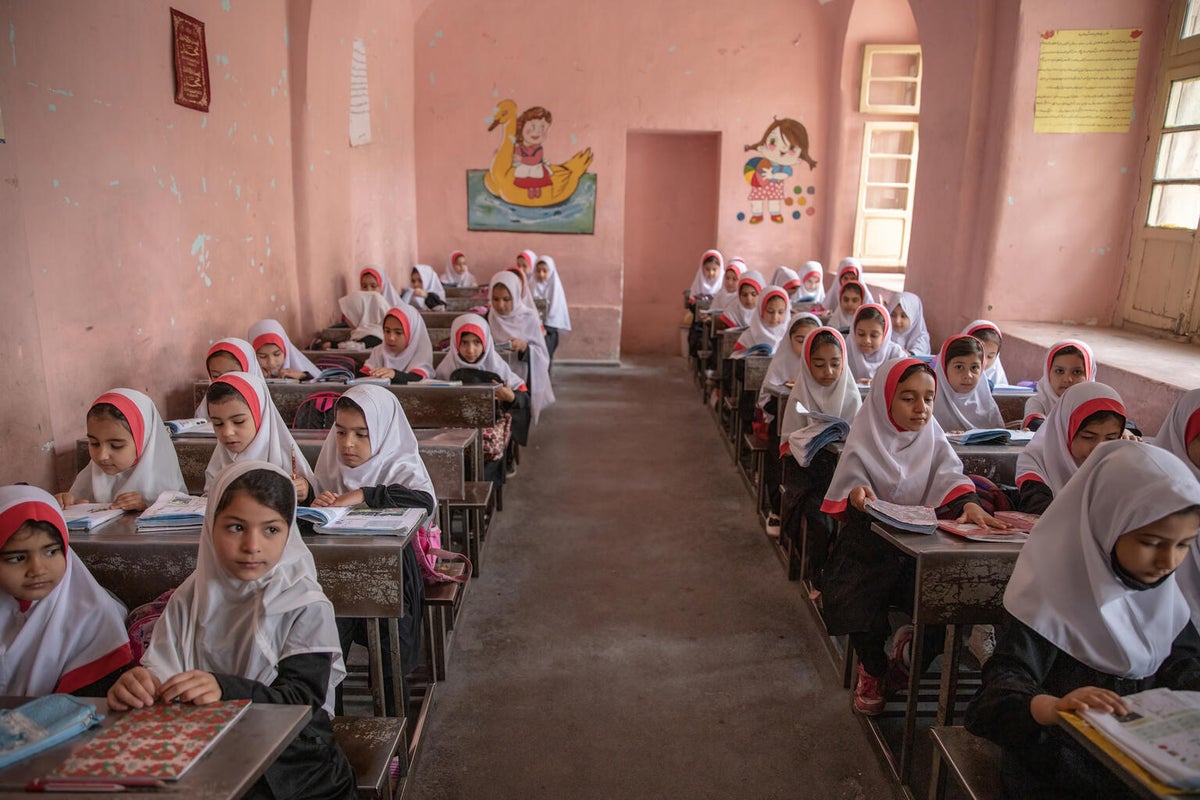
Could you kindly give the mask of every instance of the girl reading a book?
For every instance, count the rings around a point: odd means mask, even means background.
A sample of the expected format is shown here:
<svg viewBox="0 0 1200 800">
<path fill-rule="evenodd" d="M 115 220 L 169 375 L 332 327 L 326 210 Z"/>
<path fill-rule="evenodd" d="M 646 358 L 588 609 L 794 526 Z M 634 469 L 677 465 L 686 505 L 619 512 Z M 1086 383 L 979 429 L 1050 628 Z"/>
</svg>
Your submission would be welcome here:
<svg viewBox="0 0 1200 800">
<path fill-rule="evenodd" d="M 320 374 L 320 370 L 306 357 L 302 351 L 293 345 L 282 325 L 274 319 L 262 319 L 250 326 L 247 336 L 253 347 L 260 368 L 265 378 L 289 378 L 303 381 L 314 379 Z"/>
<path fill-rule="evenodd" d="M 232 372 L 222 376 L 211 384 L 206 394 L 207 413 L 218 441 L 205 472 L 205 495 L 212 491 L 218 476 L 231 464 L 242 461 L 266 461 L 290 473 L 301 505 L 307 504 L 312 498 L 313 473 L 271 398 L 265 382 L 260 378 L 244 372 Z"/>
<path fill-rule="evenodd" d="M 301 539 L 295 521 L 296 498 L 290 473 L 266 462 L 241 461 L 220 472 L 210 493 L 194 571 L 172 595 L 155 627 L 149 648 L 140 665 L 125 673 L 108 692 L 109 707 L 119 711 L 168 701 L 204 705 L 223 700 L 249 699 L 255 702 L 309 706 L 313 714 L 308 724 L 252 788 L 247 798 L 354 798 L 357 784 L 349 763 L 333 738 L 331 718 L 335 688 L 346 675 L 332 606 L 318 582 L 313 557 Z"/>
<path fill-rule="evenodd" d="M 884 362 L 905 356 L 904 350 L 891 339 L 891 318 L 884 306 L 871 302 L 858 308 L 853 317 L 852 329 L 846 355 L 846 364 L 852 376 L 861 384 L 870 384 L 879 368 Z"/>
<path fill-rule="evenodd" d="M 211 346 L 206 355 L 206 370 L 211 381 L 228 372 L 238 371 L 251 373 L 263 378 L 263 374 L 254 348 L 248 341 L 235 337 L 229 337 L 217 341 Z"/>
<path fill-rule="evenodd" d="M 790 304 L 786 291 L 779 286 L 769 286 L 759 296 L 757 312 L 751 317 L 748 328 L 741 334 L 734 345 L 734 353 L 772 356 L 787 331 L 788 308 Z"/>
<path fill-rule="evenodd" d="M 983 668 L 981 689 L 967 708 L 966 728 L 1002 746 L 1001 775 L 1006 797 L 1034 800 L 1045 798 L 1131 798 L 1136 795 L 1056 724 L 1059 712 L 1090 710 L 1126 714 L 1122 696 L 1157 687 L 1200 690 L 1200 636 L 1189 622 L 1189 607 L 1172 573 L 1185 559 L 1200 526 L 1200 485 L 1186 465 L 1169 453 L 1140 442 L 1124 440 L 1101 444 L 1056 497 L 1025 542 L 1004 595 L 1005 621 L 999 628 L 995 652 Z"/>
<path fill-rule="evenodd" d="M 738 279 L 735 296 L 729 300 L 721 311 L 718 321 L 726 328 L 738 328 L 747 327 L 755 316 L 759 297 L 766 285 L 763 276 L 757 270 L 749 270 Z"/>
<path fill-rule="evenodd" d="M 1096 372 L 1095 359 L 1089 346 L 1080 340 L 1064 340 L 1053 345 L 1048 352 L 1043 376 L 1038 381 L 1035 394 L 1026 401 L 1024 412 L 1023 427 L 1035 431 L 1054 407 L 1067 388 L 1081 382 L 1095 381 Z"/>
<path fill-rule="evenodd" d="M 983 378 L 984 354 L 982 342 L 969 335 L 957 335 L 945 340 L 936 363 L 939 376 L 944 382 L 944 390 L 937 393 L 933 415 L 946 433 L 958 433 L 977 428 L 1004 428 L 1004 420 L 992 395 L 987 381 Z"/>
<path fill-rule="evenodd" d="M 69 546 L 68 528 L 57 503 L 49 493 L 34 487 L 18 485 L 0 487 L 0 597 L 8 607 L 0 617 L 0 642 L 5 656 L 0 664 L 0 691 L 7 695 L 33 697 L 59 692 L 101 697 L 132 659 L 128 635 L 124 626 L 125 608 L 98 584 Z"/>
<path fill-rule="evenodd" d="M 93 402 L 86 416 L 87 441 L 91 461 L 78 475 L 70 490 L 54 495 L 62 508 L 81 502 L 106 503 L 111 508 L 132 511 L 143 511 L 165 491 L 187 491 L 170 436 L 152 400 L 140 392 L 131 389 L 117 388 L 102 395 Z"/>
<path fill-rule="evenodd" d="M 1110 387 L 1102 383 L 1088 382 L 1067 388 L 1043 424 L 1017 457 L 1016 478 L 1018 493 L 1017 509 L 1023 512 L 1041 514 L 1100 443 L 1121 438 L 1125 432 L 1126 412 L 1120 396 Z"/>
<path fill-rule="evenodd" d="M 476 314 L 466 314 L 455 318 L 451 328 L 451 349 L 436 369 L 435 376 L 442 380 L 460 380 L 466 383 L 486 382 L 495 386 L 495 395 L 499 412 L 512 414 L 512 436 L 518 445 L 526 446 L 530 421 L 530 397 L 525 382 L 511 368 L 506 360 L 496 353 L 488 323 Z"/>
<path fill-rule="evenodd" d="M 883 679 L 889 668 L 884 646 L 889 632 L 888 605 L 910 608 L 913 596 L 914 562 L 871 531 L 867 503 L 876 498 L 899 505 L 935 507 L 941 517 L 993 528 L 1009 527 L 986 513 L 980 505 L 972 481 L 963 474 L 961 462 L 932 416 L 937 384 L 932 368 L 916 358 L 901 358 L 882 364 L 861 411 L 855 417 L 821 509 L 842 523 L 823 577 L 823 598 L 826 627 L 830 635 L 848 634 L 860 661 L 853 706 L 860 714 L 880 714 L 884 705 Z M 930 642 L 939 635 L 930 627 Z M 924 652 L 936 652 L 931 645 Z"/>
<path fill-rule="evenodd" d="M 383 342 L 372 350 L 365 362 L 363 371 L 372 377 L 388 379 L 392 384 L 403 384 L 428 378 L 433 375 L 433 349 L 425 323 L 419 312 L 406 303 L 389 310 L 382 323 Z"/>
<path fill-rule="evenodd" d="M 537 312 L 530 307 L 521 304 L 521 278 L 506 269 L 493 276 L 488 287 L 492 301 L 488 321 L 495 342 L 508 342 L 517 353 L 520 364 L 518 371 L 525 369 L 524 379 L 529 389 L 531 401 L 531 421 L 536 425 L 542 411 L 555 402 L 549 371 L 549 357 Z"/>
</svg>

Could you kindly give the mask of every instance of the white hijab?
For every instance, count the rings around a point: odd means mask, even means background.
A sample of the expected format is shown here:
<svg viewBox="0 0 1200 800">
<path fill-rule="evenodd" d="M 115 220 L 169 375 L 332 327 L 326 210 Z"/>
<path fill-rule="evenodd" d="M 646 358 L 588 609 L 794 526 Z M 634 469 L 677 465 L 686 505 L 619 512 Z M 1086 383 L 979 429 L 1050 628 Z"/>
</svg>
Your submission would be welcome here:
<svg viewBox="0 0 1200 800">
<path fill-rule="evenodd" d="M 974 483 L 962 473 L 962 464 L 936 420 L 930 419 L 918 432 L 901 429 L 892 419 L 890 407 L 902 375 L 910 367 L 924 363 L 910 357 L 889 361 L 880 368 L 878 379 L 873 382 L 864 405 L 852 422 L 850 432 L 822 506 L 822 512 L 838 516 L 846 511 L 850 492 L 858 486 L 870 486 L 877 497 L 885 501 L 905 505 L 923 505 L 939 508 L 974 489 Z"/>
<path fill-rule="evenodd" d="M 1123 417 L 1127 414 L 1122 400 L 1115 390 L 1105 384 L 1094 382 L 1085 382 L 1068 387 L 1032 438 L 1019 454 L 1016 463 L 1016 480 L 1018 487 L 1030 480 L 1042 481 L 1056 496 L 1078 469 L 1070 450 L 1070 444 L 1086 418 L 1099 411 L 1114 411 Z"/>
<path fill-rule="evenodd" d="M 112 503 L 117 496 L 126 492 L 139 492 L 149 505 L 164 491 L 187 491 L 170 435 L 152 400 L 142 393 L 132 389 L 118 388 L 100 396 L 92 403 L 92 407 L 103 403 L 115 406 L 124 417 L 129 427 L 136 450 L 136 459 L 133 465 L 124 471 L 111 476 L 104 473 L 95 462 L 90 462 L 78 475 L 69 492 L 76 498 L 99 503 Z"/>
<path fill-rule="evenodd" d="M 698 268 L 689 291 L 690 297 L 694 299 L 704 296 L 715 298 L 721 290 L 725 268 L 723 256 L 720 252 L 714 249 L 709 249 L 702 254 Z M 703 264 L 710 258 L 715 258 L 719 266 L 717 277 L 711 283 L 705 278 Z"/>
<path fill-rule="evenodd" d="M 281 368 L 301 370 L 315 379 L 322 371 L 314 365 L 311 360 L 306 357 L 302 351 L 293 345 L 283 327 L 278 321 L 271 319 L 263 319 L 250 326 L 247 337 L 255 351 L 268 344 L 274 344 L 280 348 L 284 354 L 284 361 Z"/>
<path fill-rule="evenodd" d="M 721 313 L 721 319 L 727 327 L 734 328 L 748 327 L 753 319 L 757 316 L 757 307 L 746 308 L 741 304 L 740 297 L 741 288 L 745 285 L 753 285 L 761 296 L 765 288 L 765 282 L 761 274 L 755 270 L 751 270 L 743 274 L 739 281 L 730 301 L 725 306 Z"/>
<path fill-rule="evenodd" d="M 69 546 L 68 529 L 57 502 L 46 491 L 30 486 L 0 486 L 0 547 L 4 546 L 15 532 L 30 519 L 51 523 L 62 536 L 67 567 L 60 583 L 44 599 L 26 602 L 0 592 L 0 691 L 8 695 L 34 697 L 58 692 L 71 693 L 127 665 L 132 659 L 124 621 L 126 609 L 98 584 Z"/>
<path fill-rule="evenodd" d="M 776 270 L 771 280 L 771 285 L 782 287 L 787 293 L 794 289 L 798 289 L 802 284 L 799 276 L 797 272 L 789 267 L 781 265 Z M 789 303 L 791 302 L 789 294 Z"/>
<path fill-rule="evenodd" d="M 1155 673 L 1172 649 L 1173 642 L 1189 621 L 1189 607 L 1173 576 L 1153 588 L 1138 590 L 1126 585 L 1113 570 L 1112 553 L 1119 536 L 1200 502 L 1200 486 L 1191 472 L 1172 455 L 1142 442 L 1119 440 L 1100 444 L 1037 522 L 1019 556 L 1004 596 L 1004 606 L 1012 615 L 1073 658 L 1100 672 L 1139 680 Z M 1185 560 L 1180 569 L 1194 569 L 1193 561 Z"/>
<path fill-rule="evenodd" d="M 381 367 L 393 369 L 397 372 L 415 372 L 426 378 L 433 376 L 433 349 L 424 320 L 420 313 L 408 304 L 401 304 L 388 311 L 384 318 L 391 316 L 399 321 L 405 333 L 406 345 L 398 354 L 387 349 L 386 341 L 381 343 L 372 349 L 365 362 L 365 367 Z"/>
<path fill-rule="evenodd" d="M 514 298 L 513 309 L 506 315 L 501 315 L 493 309 L 487 316 L 494 340 L 505 341 L 515 338 L 525 340 L 528 345 L 528 364 L 529 372 L 527 382 L 531 395 L 531 420 L 536 424 L 542 411 L 556 401 L 549 375 L 549 358 L 538 315 L 531 307 L 524 306 L 516 300 L 520 293 L 521 278 L 511 271 L 505 270 L 493 276 L 489 285 L 489 298 L 497 285 L 503 285 Z"/>
<path fill-rule="evenodd" d="M 222 376 L 212 383 L 225 383 L 237 390 L 249 409 L 255 423 L 256 431 L 254 438 L 241 453 L 232 453 L 218 440 L 205 472 L 205 494 L 211 492 L 217 477 L 229 465 L 246 461 L 266 461 L 296 476 L 305 478 L 311 485 L 313 481 L 313 472 L 272 400 L 267 386 L 262 379 L 244 372 L 231 372 Z"/>
<path fill-rule="evenodd" d="M 873 303 L 868 303 L 859 307 L 852 322 L 850 336 L 847 345 L 846 364 L 855 380 L 873 379 L 880 366 L 887 361 L 905 356 L 904 350 L 891 339 L 892 324 L 890 316 L 885 306 Z M 859 349 L 854 332 L 854 327 L 866 309 L 875 309 L 883 318 L 883 334 L 880 346 L 874 353 L 865 354 Z"/>
<path fill-rule="evenodd" d="M 739 337 L 734 347 L 734 352 L 742 352 L 758 345 L 765 344 L 769 346 L 773 355 L 782 339 L 787 335 L 788 325 L 787 321 L 769 327 L 764 320 L 767 302 L 772 298 L 781 298 L 785 305 L 785 310 L 790 306 L 789 299 L 785 290 L 777 286 L 769 286 L 760 295 L 756 313 L 752 317 L 748 328 Z"/>
<path fill-rule="evenodd" d="M 724 289 L 724 278 L 726 273 L 730 271 L 734 272 L 739 281 L 748 269 L 742 259 L 735 257 L 725 263 L 721 274 L 722 280 L 717 292 L 713 296 L 709 308 L 709 312 L 720 313 L 732 301 L 736 301 L 737 295 L 736 283 L 734 292 L 729 292 Z"/>
<path fill-rule="evenodd" d="M 250 582 L 231 577 L 219 562 L 213 542 L 217 509 L 233 481 L 252 470 L 265 470 L 290 480 L 286 471 L 266 462 L 241 461 L 220 472 L 209 497 L 197 555 L 197 568 L 172 595 L 154 629 L 154 635 L 141 663 L 161 682 L 189 669 L 235 675 L 270 685 L 276 677 L 279 661 L 293 656 L 312 653 L 329 653 L 333 661 L 323 707 L 332 715 L 335 688 L 346 675 L 333 610 L 319 583 L 313 557 L 301 538 L 292 514 L 282 557 L 264 576 Z"/>
<path fill-rule="evenodd" d="M 861 285 L 863 290 L 863 304 L 876 302 L 875 301 L 863 277 L 863 272 L 861 262 L 857 259 L 852 257 L 848 257 L 841 260 L 837 276 L 835 281 L 835 285 L 840 285 L 843 274 L 850 272 L 854 275 L 853 280 Z"/>
<path fill-rule="evenodd" d="M 993 397 L 987 381 L 982 374 L 971 391 L 961 394 L 951 386 L 947 370 L 949 366 L 947 355 L 950 344 L 960 339 L 974 339 L 969 336 L 961 334 L 950 337 L 944 342 L 936 362 L 939 382 L 944 387 L 937 394 L 935 399 L 934 416 L 944 430 L 966 431 L 976 428 L 1005 428 L 1003 417 Z"/>
<path fill-rule="evenodd" d="M 352 328 L 351 335 L 352 340 L 362 340 L 370 335 L 382 340 L 382 320 L 391 306 L 381 293 L 375 292 L 354 291 L 339 299 L 339 309 Z"/>
<path fill-rule="evenodd" d="M 446 286 L 467 287 L 473 287 L 477 285 L 477 281 L 472 274 L 469 269 L 460 276 L 454 269 L 454 262 L 460 257 L 466 254 L 462 251 L 458 250 L 451 252 L 447 260 L 447 265 L 441 276 L 441 280 Z"/>
<path fill-rule="evenodd" d="M 852 335 L 852 327 L 857 310 L 852 314 L 845 313 L 841 307 L 841 295 L 847 286 L 854 286 L 858 288 L 862 297 L 863 301 L 858 308 L 871 303 L 870 296 L 864 284 L 859 281 L 851 281 L 846 284 L 836 284 L 836 290 L 829 290 L 833 300 L 832 313 L 827 322 L 829 326 L 839 330 L 848 329 Z"/>
<path fill-rule="evenodd" d="M 910 320 L 910 326 L 904 333 L 895 333 L 892 339 L 908 353 L 915 355 L 931 355 L 931 339 L 923 315 L 923 304 L 918 295 L 905 291 L 896 296 L 889 305 L 889 311 L 893 311 L 899 305 Z"/>
<path fill-rule="evenodd" d="M 382 295 L 386 304 L 390 306 L 398 305 L 402 302 L 401 297 L 401 292 L 395 288 L 383 268 L 378 265 L 369 265 L 360 271 L 360 287 L 362 275 L 370 274 L 374 276 L 379 287 L 378 293 Z"/>
<path fill-rule="evenodd" d="M 807 413 L 819 413 L 837 417 L 850 422 L 854 420 L 862 405 L 861 395 L 845 363 L 846 345 L 842 334 L 832 327 L 823 327 L 809 334 L 805 342 L 803 363 L 795 378 L 795 382 L 787 399 L 783 417 L 780 424 L 781 457 L 789 451 L 788 438 L 793 431 L 807 426 Z M 828 334 L 836 340 L 843 357 L 842 369 L 837 379 L 828 387 L 822 386 L 812 377 L 810 366 L 813 352 L 819 334 Z"/>
<path fill-rule="evenodd" d="M 1009 385 L 1008 378 L 1002 364 L 999 352 L 992 365 L 984 369 L 984 376 L 992 386 Z M 982 330 L 992 330 L 1003 340 L 1003 334 L 996 324 L 987 320 L 979 319 L 972 322 L 965 327 L 961 333 L 976 336 Z"/>
<path fill-rule="evenodd" d="M 246 372 L 265 379 L 256 355 L 255 348 L 246 340 L 235 337 L 228 337 L 219 340 L 211 346 L 206 355 L 206 376 L 207 374 L 207 360 L 217 353 L 229 353 L 239 364 L 239 371 Z"/>
<path fill-rule="evenodd" d="M 821 327 L 820 318 L 809 312 L 801 312 L 792 316 L 786 325 L 784 334 L 777 346 L 764 378 L 762 388 L 758 397 L 759 407 L 765 405 L 769 398 L 769 389 L 781 390 L 787 382 L 796 380 L 801 370 L 806 369 L 803 355 L 797 355 L 792 348 L 791 337 L 801 322 L 808 321 L 814 326 L 814 330 Z M 808 344 L 805 340 L 805 350 Z"/>
<path fill-rule="evenodd" d="M 826 292 L 823 283 L 824 279 L 823 266 L 819 261 L 809 261 L 804 264 L 800 272 L 801 286 L 796 299 L 797 302 L 807 302 L 820 304 L 824 301 Z M 809 292 L 803 282 L 814 275 L 820 278 L 821 282 L 815 292 Z"/>
<path fill-rule="evenodd" d="M 1166 416 L 1157 436 L 1147 440 L 1156 446 L 1171 452 L 1187 464 L 1197 478 L 1200 479 L 1200 468 L 1193 464 L 1188 455 L 1187 450 L 1189 444 L 1200 435 L 1200 389 L 1195 389 L 1181 395 Z"/>
<path fill-rule="evenodd" d="M 1024 424 L 1026 428 L 1032 418 L 1046 418 L 1057 403 L 1060 396 L 1055 394 L 1050 382 L 1050 375 L 1054 359 L 1066 347 L 1076 347 L 1083 355 L 1085 374 L 1085 381 L 1094 381 L 1096 377 L 1096 367 L 1094 357 L 1089 346 L 1080 340 L 1068 339 L 1056 343 L 1050 348 L 1045 362 L 1043 374 L 1036 385 L 1036 393 L 1027 400 L 1024 411 Z"/>
<path fill-rule="evenodd" d="M 436 369 L 436 377 L 446 381 L 457 369 L 474 369 L 491 372 L 499 375 L 506 385 L 514 391 L 525 391 L 527 387 L 523 379 L 512 370 L 507 361 L 496 353 L 490 329 L 486 320 L 475 314 L 465 314 L 456 318 L 452 324 L 450 337 L 452 346 Z M 483 345 L 483 354 L 473 363 L 465 361 L 458 351 L 462 334 L 471 333 L 479 337 Z"/>
<path fill-rule="evenodd" d="M 563 331 L 571 331 L 571 325 L 568 306 L 563 287 L 556 270 L 556 264 L 552 257 L 544 255 L 538 259 L 539 263 L 544 263 L 548 266 L 549 274 L 544 282 L 538 282 L 535 278 L 532 282 L 532 295 L 534 299 L 542 299 L 546 301 L 545 325 Z"/>
<path fill-rule="evenodd" d="M 416 264 L 412 269 L 418 272 L 422 282 L 422 289 L 428 294 L 436 295 L 444 301 L 446 297 L 446 292 L 437 274 L 431 266 L 424 264 Z M 408 298 L 409 304 L 422 309 L 427 308 L 424 297 L 419 297 L 410 289 L 405 292 Z M 402 305 L 401 301 L 390 305 L 392 307 Z"/>
<path fill-rule="evenodd" d="M 370 436 L 371 456 L 356 468 L 341 464 L 335 435 L 326 436 L 315 469 L 316 493 L 329 491 L 339 495 L 361 488 L 397 484 L 409 489 L 427 492 L 436 504 L 436 494 L 427 470 L 419 455 L 419 445 L 405 414 L 395 395 L 386 387 L 370 384 L 351 386 L 342 396 L 355 402 L 362 410 Z"/>
</svg>

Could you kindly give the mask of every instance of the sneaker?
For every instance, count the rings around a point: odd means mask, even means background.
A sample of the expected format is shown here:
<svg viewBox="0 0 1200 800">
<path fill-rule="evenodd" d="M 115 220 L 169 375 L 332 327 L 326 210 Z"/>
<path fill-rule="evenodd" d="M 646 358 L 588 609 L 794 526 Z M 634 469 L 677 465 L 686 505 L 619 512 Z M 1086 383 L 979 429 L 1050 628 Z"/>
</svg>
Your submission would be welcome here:
<svg viewBox="0 0 1200 800">
<path fill-rule="evenodd" d="M 994 626 L 989 625 L 974 625 L 968 639 L 968 649 L 978 661 L 981 667 L 990 659 L 994 652 L 996 643 Z"/>
<path fill-rule="evenodd" d="M 781 526 L 781 521 L 779 515 L 772 512 L 767 517 L 765 528 L 767 535 L 773 538 L 777 538 L 780 536 Z"/>
<path fill-rule="evenodd" d="M 888 653 L 888 671 L 886 677 L 888 686 L 894 690 L 907 690 L 910 676 L 912 644 L 914 636 L 914 627 L 910 624 L 900 627 L 894 634 L 891 648 Z"/>
<path fill-rule="evenodd" d="M 857 669 L 858 675 L 853 697 L 853 706 L 856 712 L 870 716 L 877 716 L 882 712 L 885 702 L 881 689 L 879 679 L 866 672 L 863 666 L 859 664 Z"/>
<path fill-rule="evenodd" d="M 518 466 L 516 461 L 512 460 L 507 464 L 506 469 L 506 477 L 511 477 L 516 475 L 518 470 Z"/>
</svg>

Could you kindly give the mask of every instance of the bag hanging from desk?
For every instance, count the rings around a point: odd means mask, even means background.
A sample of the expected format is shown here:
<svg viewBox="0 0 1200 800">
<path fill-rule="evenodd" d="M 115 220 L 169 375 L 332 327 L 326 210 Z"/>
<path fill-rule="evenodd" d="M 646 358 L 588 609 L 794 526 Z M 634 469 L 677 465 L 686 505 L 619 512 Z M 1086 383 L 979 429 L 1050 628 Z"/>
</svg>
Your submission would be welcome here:
<svg viewBox="0 0 1200 800">
<path fill-rule="evenodd" d="M 341 394 L 335 392 L 317 392 L 310 395 L 297 407 L 292 426 L 292 430 L 301 430 L 331 429 L 335 418 L 335 405 Z"/>
<path fill-rule="evenodd" d="M 429 523 L 419 529 L 417 533 L 417 556 L 426 585 L 449 582 L 464 583 L 468 581 L 472 573 L 472 565 L 469 559 L 464 555 L 441 549 L 441 531 L 436 525 Z M 461 575 L 450 575 L 437 569 L 439 561 L 446 562 L 462 562 L 465 566 Z"/>
<path fill-rule="evenodd" d="M 497 421 L 495 425 L 481 429 L 481 441 L 485 462 L 494 462 L 503 458 L 511 433 L 511 413 L 497 414 Z M 458 368 L 451 373 L 450 379 L 460 381 L 465 385 L 498 385 L 503 383 L 501 376 L 493 372 L 471 368 Z"/>
</svg>

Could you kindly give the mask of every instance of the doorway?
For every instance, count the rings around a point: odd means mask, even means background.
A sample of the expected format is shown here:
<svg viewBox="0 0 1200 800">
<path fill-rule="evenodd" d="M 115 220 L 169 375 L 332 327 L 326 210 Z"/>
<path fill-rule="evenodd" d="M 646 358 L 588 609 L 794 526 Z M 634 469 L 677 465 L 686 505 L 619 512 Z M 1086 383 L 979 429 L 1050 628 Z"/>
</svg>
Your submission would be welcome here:
<svg viewBox="0 0 1200 800">
<path fill-rule="evenodd" d="M 683 292 L 690 287 L 701 253 L 716 246 L 721 135 L 717 132 L 637 132 L 627 133 L 626 158 L 622 319 L 620 349 L 622 354 L 680 353 L 679 327 L 684 313 Z"/>
</svg>

